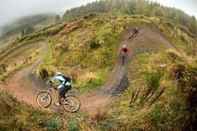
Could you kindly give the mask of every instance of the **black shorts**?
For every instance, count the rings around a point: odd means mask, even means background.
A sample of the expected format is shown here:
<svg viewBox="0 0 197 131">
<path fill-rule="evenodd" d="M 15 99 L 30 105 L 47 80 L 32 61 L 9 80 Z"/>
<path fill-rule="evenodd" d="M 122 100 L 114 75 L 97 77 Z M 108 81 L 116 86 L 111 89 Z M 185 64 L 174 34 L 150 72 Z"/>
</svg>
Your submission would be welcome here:
<svg viewBox="0 0 197 131">
<path fill-rule="evenodd" d="M 70 87 L 66 87 L 68 86 L 64 87 L 58 89 L 59 95 L 59 96 L 64 98 L 66 93 L 72 88 Z"/>
</svg>

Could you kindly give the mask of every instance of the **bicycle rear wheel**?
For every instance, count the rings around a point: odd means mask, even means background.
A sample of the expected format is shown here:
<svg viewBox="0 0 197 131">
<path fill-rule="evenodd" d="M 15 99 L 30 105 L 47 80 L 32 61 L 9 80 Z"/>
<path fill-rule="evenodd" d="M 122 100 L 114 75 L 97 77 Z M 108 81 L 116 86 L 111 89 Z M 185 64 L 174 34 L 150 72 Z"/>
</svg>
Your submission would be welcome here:
<svg viewBox="0 0 197 131">
<path fill-rule="evenodd" d="M 39 92 L 36 99 L 37 103 L 40 107 L 47 108 L 51 105 L 52 101 L 52 99 L 51 94 L 47 91 L 42 91 L 40 92 Z"/>
<path fill-rule="evenodd" d="M 66 96 L 66 97 L 63 102 L 63 106 L 66 111 L 69 112 L 73 113 L 78 111 L 80 108 L 81 104 L 79 100 L 79 99 L 74 96 Z"/>
</svg>

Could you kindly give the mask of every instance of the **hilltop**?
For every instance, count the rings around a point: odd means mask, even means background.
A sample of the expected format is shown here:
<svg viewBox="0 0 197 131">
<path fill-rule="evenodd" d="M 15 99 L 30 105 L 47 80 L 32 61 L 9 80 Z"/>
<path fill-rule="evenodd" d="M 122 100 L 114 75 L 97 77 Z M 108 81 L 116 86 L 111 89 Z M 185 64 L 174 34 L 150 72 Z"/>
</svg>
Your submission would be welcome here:
<svg viewBox="0 0 197 131">
<path fill-rule="evenodd" d="M 36 14 L 38 15 L 25 16 L 17 19 L 3 26 L 2 26 L 0 30 L 1 30 L 0 41 L 1 46 L 11 42 L 23 36 L 39 30 L 43 28 L 45 28 L 58 22 L 59 20 L 60 22 L 60 17 L 58 15 L 54 14 Z"/>
<path fill-rule="evenodd" d="M 13 109 L 18 114 L 15 120 L 21 122 L 20 127 L 9 122 L 10 127 L 6 126 L 1 126 L 8 120 L 0 119 L 0 128 L 8 130 L 12 128 L 27 130 L 46 130 L 85 130 L 147 130 L 154 131 L 161 130 L 195 130 L 196 117 L 196 91 L 197 61 L 196 53 L 197 51 L 196 39 L 197 25 L 195 18 L 190 16 L 179 10 L 171 8 L 167 8 L 154 3 L 150 3 L 143 1 L 138 2 L 134 0 L 114 1 L 107 0 L 105 1 L 95 2 L 81 7 L 72 9 L 66 12 L 64 16 L 64 21 L 57 23 L 45 28 L 24 35 L 1 49 L 0 56 L 0 71 L 1 89 L 7 91 L 17 99 L 13 99 L 10 95 L 0 91 L 0 103 L 5 113 L 0 115 L 5 116 L 7 109 L 14 106 L 9 103 L 20 105 Z M 60 114 L 50 109 L 50 113 L 43 110 L 38 112 L 34 98 L 37 91 L 44 88 L 43 81 L 54 74 L 55 71 L 60 71 L 72 77 L 74 88 L 78 90 L 78 94 L 82 103 L 82 107 L 79 113 L 73 114 L 64 113 L 63 118 L 68 118 L 63 120 Z M 122 44 L 127 44 L 130 51 L 127 64 L 122 66 L 119 51 Z M 30 129 L 29 127 L 28 115 L 36 112 Z M 135 27 L 139 27 L 139 32 L 135 37 L 129 38 Z M 44 120 L 46 116 L 47 121 L 38 128 L 39 120 Z M 4 102 L 7 98 L 11 98 L 8 103 Z M 20 114 L 19 109 L 25 112 Z M 15 116 L 7 116 L 12 119 Z M 68 123 L 62 125 L 62 122 Z"/>
</svg>

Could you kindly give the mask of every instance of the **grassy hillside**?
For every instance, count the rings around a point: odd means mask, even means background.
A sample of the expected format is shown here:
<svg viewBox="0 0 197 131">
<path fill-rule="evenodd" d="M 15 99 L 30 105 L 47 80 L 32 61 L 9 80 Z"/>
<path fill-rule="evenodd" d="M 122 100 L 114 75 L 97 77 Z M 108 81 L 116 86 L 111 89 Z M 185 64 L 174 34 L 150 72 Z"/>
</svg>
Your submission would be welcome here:
<svg viewBox="0 0 197 131">
<path fill-rule="evenodd" d="M 124 130 L 146 130 L 150 131 L 163 130 L 194 130 L 195 128 L 196 118 L 195 120 L 196 113 L 195 109 L 196 109 L 195 103 L 196 99 L 196 78 L 197 72 L 196 59 L 189 57 L 184 57 L 176 51 L 169 50 L 163 53 L 152 54 L 150 55 L 146 54 L 139 55 L 137 59 L 132 62 L 133 64 L 129 66 L 130 70 L 129 74 L 131 76 L 135 74 L 135 77 L 131 77 L 131 82 L 130 86 L 126 92 L 121 95 L 121 99 L 114 102 L 113 109 L 112 107 L 109 115 L 111 117 L 105 120 L 110 120 L 113 126 L 108 128 L 121 128 Z"/>
<path fill-rule="evenodd" d="M 192 17 L 186 14 L 182 11 L 178 9 L 174 8 L 165 7 L 159 4 L 150 1 L 140 0 L 103 0 L 99 1 L 93 2 L 84 6 L 79 7 L 68 10 L 64 15 L 64 19 L 67 20 L 74 20 L 80 17 L 86 16 L 87 14 L 102 13 L 111 13 L 114 15 L 122 15 L 120 14 L 129 15 L 142 15 L 146 16 L 151 17 L 155 16 L 156 17 L 168 19 L 171 22 L 182 25 L 187 26 L 190 31 L 196 35 L 197 31 L 197 26 L 196 19 L 193 15 Z"/>
<path fill-rule="evenodd" d="M 157 4 L 140 1 L 134 1 L 126 0 L 122 1 L 118 0 L 107 0 L 94 3 L 67 11 L 64 16 L 65 20 L 61 23 L 47 27 L 23 36 L 2 49 L 0 53 L 0 59 L 1 66 L 0 71 L 1 79 L 4 80 L 12 73 L 31 64 L 41 57 L 40 53 L 42 50 L 33 51 L 40 48 L 44 45 L 48 47 L 45 54 L 41 65 L 34 70 L 35 74 L 44 80 L 55 72 L 60 71 L 73 78 L 74 86 L 82 94 L 99 88 L 106 82 L 118 58 L 119 47 L 124 41 L 125 33 L 129 28 L 139 27 L 141 31 L 148 31 L 141 36 L 137 36 L 137 40 L 133 41 L 129 41 L 132 46 L 132 53 L 134 54 L 127 67 L 129 86 L 127 90 L 113 101 L 110 110 L 99 111 L 93 117 L 81 112 L 71 116 L 63 115 L 66 120 L 67 124 L 65 128 L 70 131 L 77 130 L 105 130 L 152 131 L 165 130 L 163 131 L 180 130 L 186 130 L 191 131 L 196 129 L 195 125 L 197 121 L 196 90 L 197 63 L 196 22 L 195 18 L 189 16 L 179 10 L 163 7 Z M 59 122 L 60 116 L 44 112 L 37 111 L 26 105 L 17 102 L 14 98 L 3 92 L 0 92 L 0 105 L 3 111 L 0 115 L 0 129 L 5 130 L 16 128 L 16 130 L 57 130 L 64 129 Z M 163 46 L 168 42 L 173 49 L 168 50 Z M 13 113 L 6 117 L 9 111 Z M 26 48 L 28 53 L 22 52 Z M 30 57 L 30 62 L 25 61 Z M 14 61 L 8 61 L 10 57 Z M 40 126 L 40 120 L 44 122 Z M 90 11 L 94 13 L 87 15 Z"/>
<path fill-rule="evenodd" d="M 60 126 L 62 126 L 60 122 L 59 123 L 57 121 L 59 120 L 60 121 L 60 117 L 57 115 L 52 113 L 41 111 L 32 107 L 25 105 L 27 104 L 20 103 L 14 98 L 10 95 L 6 93 L 1 91 L 0 94 L 0 103 L 1 109 L 0 116 L 0 129 L 1 131 L 5 131 L 16 130 L 16 131 L 20 130 L 24 131 L 33 131 L 38 130 L 36 131 L 47 130 L 58 130 L 63 127 Z"/>
<path fill-rule="evenodd" d="M 50 39 L 50 56 L 48 53 L 45 63 L 41 67 L 41 68 L 53 71 L 58 70 L 63 70 L 67 74 L 72 76 L 76 82 L 77 86 L 83 86 L 87 88 L 88 86 L 92 87 L 94 83 L 95 86 L 102 85 L 113 66 L 115 62 L 118 57 L 118 49 L 120 45 L 122 31 L 123 31 L 128 27 L 133 27 L 137 26 L 144 27 L 156 28 L 165 34 L 168 39 L 172 42 L 174 47 L 180 50 L 180 52 L 185 52 L 190 55 L 195 55 L 196 50 L 195 46 L 196 44 L 193 38 L 185 32 L 180 29 L 180 27 L 155 17 L 137 16 L 129 16 L 127 15 L 114 17 L 110 15 L 106 14 L 104 15 L 100 15 L 92 18 L 86 19 L 74 25 L 74 26 L 78 26 L 69 32 L 63 32 L 67 30 L 67 28 L 63 29 L 58 35 Z M 146 50 L 135 49 L 137 50 L 132 50 L 137 54 L 146 52 Z M 84 79 L 84 73 L 87 74 L 87 77 L 93 77 L 92 84 L 88 82 L 90 78 Z"/>
</svg>

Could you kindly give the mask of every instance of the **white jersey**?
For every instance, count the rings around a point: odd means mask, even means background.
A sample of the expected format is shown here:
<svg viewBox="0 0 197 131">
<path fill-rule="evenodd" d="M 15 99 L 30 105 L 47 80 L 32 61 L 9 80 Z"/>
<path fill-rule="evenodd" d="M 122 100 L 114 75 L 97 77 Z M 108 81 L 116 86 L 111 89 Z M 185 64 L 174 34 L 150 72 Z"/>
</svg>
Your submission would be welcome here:
<svg viewBox="0 0 197 131">
<path fill-rule="evenodd" d="M 57 80 L 62 83 L 57 87 L 60 88 L 64 87 L 65 89 L 65 86 L 71 86 L 71 82 L 66 80 L 63 76 L 59 75 L 54 76 L 51 80 L 53 80 L 51 81 Z"/>
</svg>

